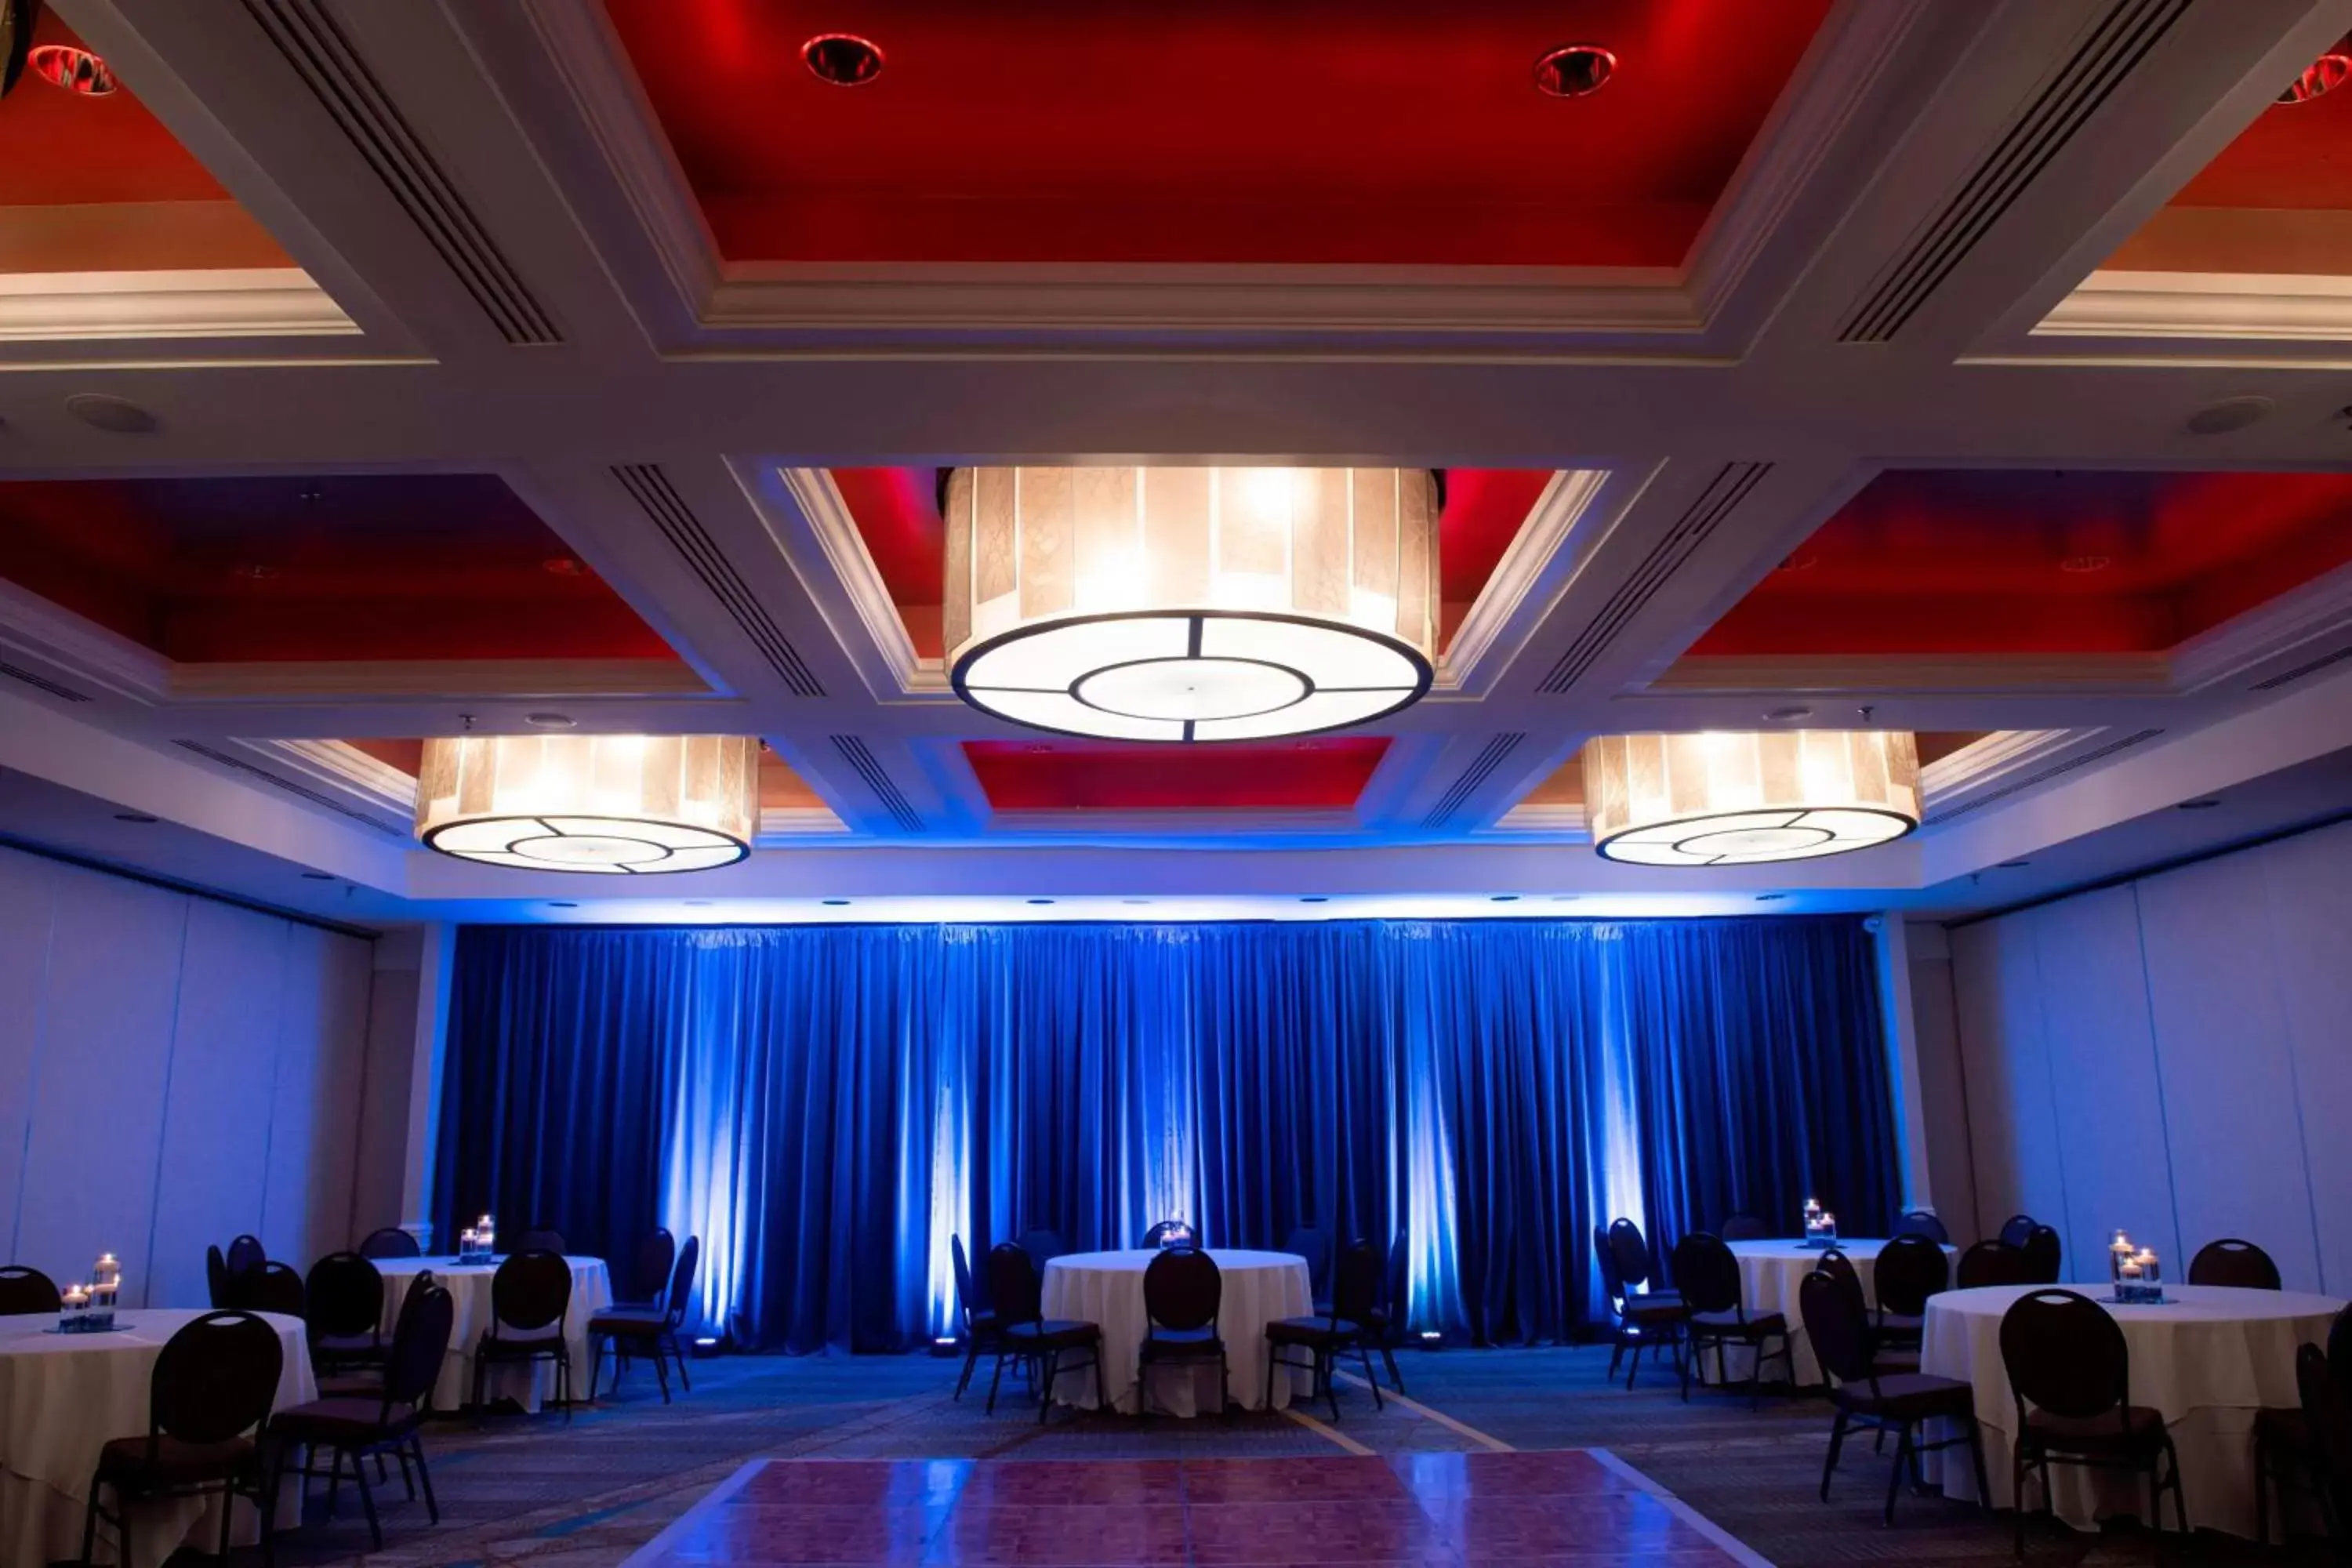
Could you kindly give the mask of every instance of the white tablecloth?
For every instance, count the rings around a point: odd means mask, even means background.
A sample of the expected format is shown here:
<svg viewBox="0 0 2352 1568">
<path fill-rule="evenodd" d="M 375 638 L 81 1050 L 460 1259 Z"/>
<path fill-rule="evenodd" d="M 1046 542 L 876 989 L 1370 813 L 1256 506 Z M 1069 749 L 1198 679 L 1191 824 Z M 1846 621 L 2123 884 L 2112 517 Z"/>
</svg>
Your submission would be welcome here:
<svg viewBox="0 0 2352 1568">
<path fill-rule="evenodd" d="M 1045 1317 L 1094 1321 L 1103 1330 L 1103 1384 L 1118 1410 L 1133 1415 L 1139 1409 L 1139 1349 L 1147 1329 L 1143 1288 L 1144 1269 L 1158 1253 L 1147 1249 L 1066 1255 L 1047 1263 L 1042 1289 Z M 1221 1271 L 1223 1289 L 1218 1324 L 1230 1361 L 1232 1397 L 1238 1407 L 1264 1408 L 1267 1362 L 1265 1325 L 1273 1320 L 1311 1314 L 1314 1305 L 1306 1259 L 1287 1253 L 1216 1248 L 1208 1251 Z M 1165 1368 L 1154 1373 L 1151 1410 L 1184 1416 L 1219 1410 L 1216 1366 Z M 1094 1373 L 1088 1368 L 1058 1375 L 1053 1394 L 1061 1403 L 1092 1409 L 1097 1404 Z M 1297 1384 L 1303 1393 L 1305 1373 L 1276 1378 L 1274 1407 L 1286 1407 Z"/>
<path fill-rule="evenodd" d="M 383 1331 L 388 1336 L 395 1324 L 401 1302 L 417 1274 L 428 1268 L 451 1291 L 454 1314 L 451 1344 L 434 1391 L 433 1408 L 445 1412 L 458 1410 L 471 1400 L 475 1345 L 492 1321 L 491 1292 L 494 1267 L 458 1267 L 453 1258 L 384 1258 L 376 1262 L 384 1282 Z M 569 1256 L 572 1287 L 562 1327 L 571 1359 L 572 1394 L 577 1403 L 588 1400 L 593 1366 L 586 1334 L 588 1321 L 614 1300 L 606 1265 L 601 1258 Z M 485 1399 L 512 1398 L 532 1412 L 555 1395 L 555 1368 L 543 1361 L 526 1369 L 521 1363 L 494 1364 L 485 1384 Z"/>
<path fill-rule="evenodd" d="M 57 1335 L 52 1314 L 0 1317 L 0 1563 L 35 1565 L 79 1557 L 89 1487 L 103 1444 L 115 1438 L 145 1435 L 150 1428 L 150 1392 L 153 1365 L 171 1333 L 205 1313 L 196 1310 L 142 1309 L 119 1312 L 117 1332 L 91 1335 Z M 219 1542 L 220 1502 L 216 1500 L 157 1501 L 132 1513 L 133 1559 L 143 1565 L 161 1563 L 184 1541 L 210 1552 Z M 264 1314 L 279 1333 L 284 1363 L 273 1408 L 282 1410 L 318 1397 L 302 1323 L 299 1319 Z M 250 1501 L 239 1501 L 232 1520 L 235 1540 L 257 1541 L 259 1526 Z M 101 1521 L 96 1550 L 98 1561 L 116 1562 L 114 1531 Z M 278 1510 L 279 1529 L 299 1525 L 299 1501 L 290 1487 Z"/>
<path fill-rule="evenodd" d="M 2301 1343 L 2323 1343 L 2340 1301 L 2302 1293 L 2167 1284 L 2168 1306 L 2106 1308 L 2122 1327 L 2129 1351 L 2129 1400 L 2163 1412 L 2179 1458 L 2190 1525 L 2250 1537 L 2254 1533 L 2255 1503 L 2252 1427 L 2256 1409 L 2299 1405 L 2294 1359 Z M 1922 1370 L 1973 1384 L 1995 1506 L 2011 1507 L 2011 1461 L 2017 1422 L 2014 1400 L 2000 1351 L 1999 1329 L 2008 1306 L 2037 1287 L 2000 1286 L 1949 1292 L 1930 1299 Z M 2100 1517 L 2140 1514 L 2147 1505 L 2145 1483 L 2131 1474 L 2053 1465 L 2051 1471 L 2058 1515 L 2075 1528 L 2093 1529 Z M 1927 1456 L 1929 1479 L 1938 1466 L 1947 1494 L 1973 1499 L 1975 1484 L 1962 1449 Z M 2105 1286 L 2064 1286 L 2095 1298 L 2107 1293 Z M 2041 1507 L 2039 1482 L 2029 1482 L 2028 1498 Z"/>
<path fill-rule="evenodd" d="M 1817 1268 L 1824 1249 L 1810 1247 L 1800 1240 L 1776 1239 L 1728 1243 L 1729 1248 L 1739 1260 L 1744 1302 L 1749 1316 L 1782 1312 L 1790 1324 L 1795 1381 L 1800 1387 L 1821 1385 L 1824 1376 L 1804 1332 L 1800 1307 L 1801 1280 Z M 1870 1303 L 1875 1307 L 1874 1268 L 1877 1254 L 1887 1243 L 1881 1238 L 1842 1238 L 1837 1247 L 1853 1263 Z M 1753 1356 L 1736 1347 L 1727 1352 L 1733 1378 L 1748 1376 Z M 1770 1375 L 1779 1376 L 1777 1354 L 1770 1364 Z M 1948 1267 L 1958 1249 L 1945 1247 Z"/>
</svg>

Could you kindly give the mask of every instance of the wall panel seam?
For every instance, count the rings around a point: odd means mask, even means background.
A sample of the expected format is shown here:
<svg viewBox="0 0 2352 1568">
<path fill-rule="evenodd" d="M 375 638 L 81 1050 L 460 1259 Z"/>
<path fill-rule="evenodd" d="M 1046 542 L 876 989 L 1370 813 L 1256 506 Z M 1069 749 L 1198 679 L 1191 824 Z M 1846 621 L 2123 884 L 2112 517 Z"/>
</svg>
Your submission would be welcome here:
<svg viewBox="0 0 2352 1568">
<path fill-rule="evenodd" d="M 152 1307 L 156 1236 L 161 1191 L 164 1182 L 176 1055 L 182 1026 L 188 952 L 193 918 L 193 900 L 181 899 L 182 940 L 173 976 L 171 1032 L 167 1037 L 154 1177 L 151 1186 L 148 1247 L 141 1269 L 139 1289 L 142 1305 Z"/>
<path fill-rule="evenodd" d="M 2147 952 L 2145 913 L 2140 882 L 2129 884 L 2133 902 L 2134 930 L 2139 954 L 2143 984 L 2143 997 L 2148 1018 L 2148 1034 L 2154 1067 L 2160 1129 L 2166 1153 L 2166 1192 L 2179 1244 L 2184 1250 L 2190 1246 L 2179 1217 L 2178 1186 L 2173 1165 L 2173 1145 L 2166 1089 L 2160 1029 Z M 2181 1261 L 2181 1278 L 2186 1279 L 2186 1258 Z"/>
<path fill-rule="evenodd" d="M 41 1071 L 47 1055 L 57 920 L 59 896 L 56 876 L 45 875 L 48 911 L 43 953 L 39 994 L 35 1005 L 34 1048 L 28 1076 L 15 1212 L 11 1215 L 10 1258 L 21 1257 L 21 1219 L 30 1166 L 30 1155 L 38 1109 Z"/>
<path fill-rule="evenodd" d="M 2294 1108 L 2298 1139 L 2320 1287 L 2324 1293 L 2328 1288 L 2326 1247 L 2320 1222 L 2320 1208 L 2314 1182 L 2294 1028 L 2295 1013 L 2287 996 L 2287 978 L 2284 963 L 2273 965 L 2280 987 L 2279 1014 L 2283 1025 L 2292 1101 Z M 2260 865 L 2266 920 L 2272 933 L 2271 945 L 2273 954 L 2280 951 L 2279 910 L 2269 866 Z"/>
</svg>

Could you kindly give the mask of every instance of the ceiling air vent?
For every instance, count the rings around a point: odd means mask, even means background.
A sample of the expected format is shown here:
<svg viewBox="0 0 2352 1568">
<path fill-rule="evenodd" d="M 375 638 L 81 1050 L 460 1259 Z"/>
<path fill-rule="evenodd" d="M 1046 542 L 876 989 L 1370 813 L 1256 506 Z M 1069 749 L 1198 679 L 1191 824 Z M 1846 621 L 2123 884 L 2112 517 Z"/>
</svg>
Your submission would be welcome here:
<svg viewBox="0 0 2352 1568">
<path fill-rule="evenodd" d="M 2352 658 L 2352 645 L 2347 645 L 2252 684 L 2249 689 L 2256 691 L 2275 690 Z"/>
<path fill-rule="evenodd" d="M 1937 215 L 1915 236 L 1910 247 L 1879 276 L 1871 292 L 1843 324 L 1840 342 L 1885 343 L 1895 338 L 2189 6 L 2192 0 L 2116 0 Z"/>
<path fill-rule="evenodd" d="M 1537 688 L 1547 694 L 1563 694 L 1586 674 L 1624 627 L 1769 471 L 1770 463 L 1736 462 L 1725 464 L 1701 494 L 1664 534 L 1576 637 Z"/>
<path fill-rule="evenodd" d="M 244 0 L 247 9 L 391 194 L 511 345 L 559 344 L 563 339 L 550 315 L 526 287 L 320 0 Z"/>
<path fill-rule="evenodd" d="M 1492 736 L 1424 816 L 1423 826 L 1435 829 L 1450 820 L 1527 738 L 1525 732 L 1500 732 Z"/>
<path fill-rule="evenodd" d="M 2111 757 L 2165 733 L 2161 729 L 2147 729 L 2128 735 L 1972 797 L 1947 810 L 1928 812 L 1923 822 L 1929 826 L 1952 821 L 2074 771 Z"/>
<path fill-rule="evenodd" d="M 405 826 L 396 827 L 326 793 L 265 769 L 245 759 L 199 742 L 183 739 L 172 743 L 213 763 L 254 779 L 383 833 L 405 839 L 410 834 Z"/>
<path fill-rule="evenodd" d="M 829 737 L 832 744 L 902 828 L 909 832 L 922 832 L 925 824 L 910 802 L 888 774 L 868 745 L 860 737 L 836 734 Z"/>
<path fill-rule="evenodd" d="M 66 701 L 85 704 L 92 700 L 90 696 L 15 664 L 0 661 L 0 676 L 23 683 Z"/>
<path fill-rule="evenodd" d="M 657 465 L 618 465 L 611 470 L 793 694 L 803 697 L 824 696 L 823 686 Z"/>
</svg>

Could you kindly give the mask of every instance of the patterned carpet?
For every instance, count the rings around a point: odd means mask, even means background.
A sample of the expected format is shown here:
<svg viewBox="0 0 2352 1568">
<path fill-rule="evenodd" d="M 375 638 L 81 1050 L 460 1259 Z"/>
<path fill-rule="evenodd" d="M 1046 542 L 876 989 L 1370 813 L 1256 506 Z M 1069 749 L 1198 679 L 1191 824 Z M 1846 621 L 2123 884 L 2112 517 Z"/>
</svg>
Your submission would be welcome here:
<svg viewBox="0 0 2352 1568">
<path fill-rule="evenodd" d="M 456 1568 L 614 1568 L 753 1458 L 1194 1459 L 1575 1448 L 1607 1448 L 1766 1559 L 1785 1568 L 1898 1560 L 1954 1566 L 2011 1564 L 2009 1517 L 1905 1493 L 1892 1530 L 1878 1522 L 1886 1471 L 1866 1443 L 1850 1445 L 1830 1505 L 1815 1499 L 1829 1417 L 1821 1401 L 1769 1398 L 1752 1414 L 1744 1397 L 1702 1393 L 1682 1405 L 1669 1373 L 1648 1374 L 1633 1393 L 1604 1384 L 1605 1350 L 1551 1350 L 1420 1352 L 1401 1358 L 1412 1399 L 1376 1413 L 1362 1387 L 1343 1383 L 1339 1422 L 1318 1405 L 1312 1426 L 1286 1415 L 1185 1421 L 1055 1415 L 1041 1428 L 1034 1406 L 1006 1402 L 990 1417 L 976 1394 L 950 1403 L 955 1363 L 926 1357 L 747 1357 L 696 1363 L 694 1393 L 664 1408 L 647 1375 L 566 1425 L 560 1415 L 438 1423 L 427 1435 L 444 1521 L 436 1528 L 400 1496 L 397 1474 L 384 1497 L 385 1551 L 372 1553 L 347 1486 L 341 1520 L 323 1520 L 323 1488 L 314 1488 L 310 1525 L 279 1540 L 280 1563 Z M 2036 1566 L 2152 1562 L 2150 1537 L 2126 1528 L 2093 1537 L 2038 1520 L 2028 1536 Z M 2316 1564 L 2336 1560 L 2315 1543 L 2290 1552 L 2210 1536 L 2164 1542 L 2167 1562 Z"/>
</svg>

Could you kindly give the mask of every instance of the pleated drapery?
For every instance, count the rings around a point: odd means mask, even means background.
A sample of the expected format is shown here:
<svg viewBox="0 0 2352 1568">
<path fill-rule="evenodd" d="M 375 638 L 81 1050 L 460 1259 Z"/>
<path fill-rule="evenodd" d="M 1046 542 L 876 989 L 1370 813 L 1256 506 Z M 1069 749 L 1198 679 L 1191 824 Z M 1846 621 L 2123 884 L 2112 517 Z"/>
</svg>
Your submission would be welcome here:
<svg viewBox="0 0 2352 1568">
<path fill-rule="evenodd" d="M 434 1217 L 448 1233 L 487 1208 L 508 1232 L 547 1224 L 580 1249 L 623 1260 L 655 1223 L 705 1242 L 697 1318 L 753 1347 L 893 1350 L 953 1328 L 950 1236 L 972 1251 L 1047 1225 L 1076 1249 L 1130 1246 L 1159 1218 L 1189 1220 L 1212 1246 L 1276 1246 L 1298 1224 L 1340 1238 L 1408 1236 L 1412 1320 L 1486 1343 L 1565 1338 L 1595 1311 L 1590 1227 L 1627 1214 L 1662 1241 L 1743 1208 L 1791 1226 L 1804 1195 L 1820 1195 L 1857 1233 L 1892 1222 L 1899 1187 L 1873 942 L 1857 919 L 1696 921 L 1515 921 L 614 929 L 472 927 L 461 933 L 444 1075 Z"/>
</svg>

